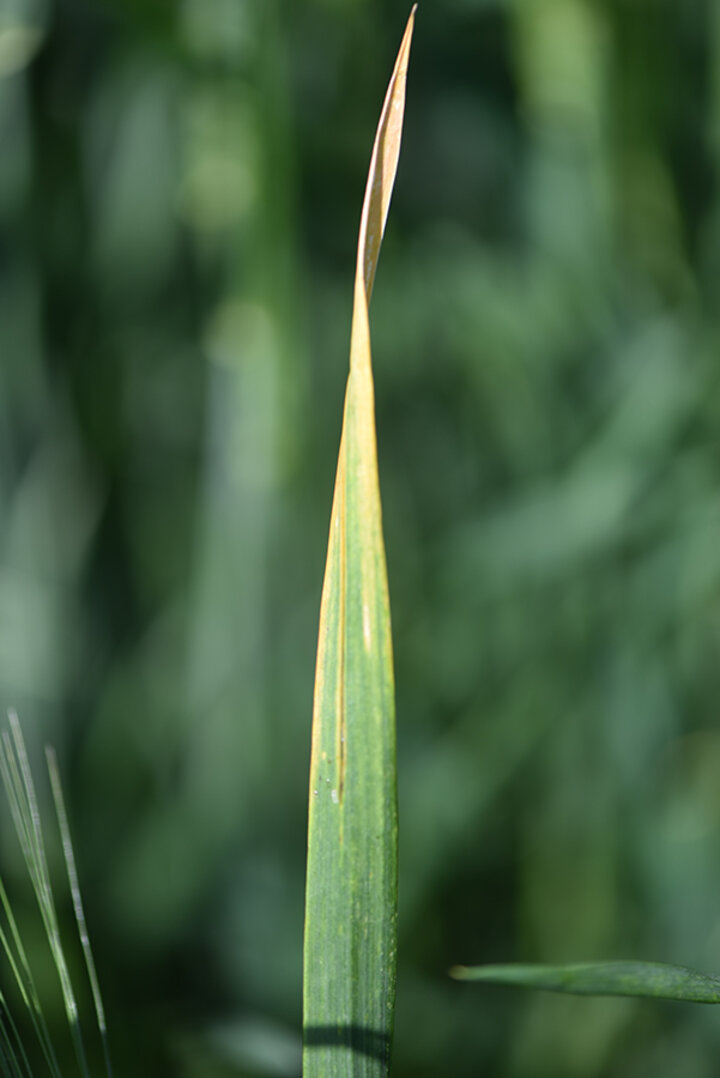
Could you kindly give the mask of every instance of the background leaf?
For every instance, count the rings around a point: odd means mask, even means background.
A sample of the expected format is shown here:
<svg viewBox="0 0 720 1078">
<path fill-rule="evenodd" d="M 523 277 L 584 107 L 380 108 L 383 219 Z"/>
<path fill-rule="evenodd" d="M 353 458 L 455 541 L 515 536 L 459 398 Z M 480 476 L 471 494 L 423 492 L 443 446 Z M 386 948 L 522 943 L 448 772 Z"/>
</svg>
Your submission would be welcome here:
<svg viewBox="0 0 720 1078">
<path fill-rule="evenodd" d="M 629 962 L 560 965 L 516 965 L 469 967 L 458 966 L 451 969 L 451 975 L 459 980 L 504 984 L 579 995 L 618 996 L 634 996 L 703 1003 L 720 1003 L 720 980 L 679 966 L 657 963 Z"/>
</svg>

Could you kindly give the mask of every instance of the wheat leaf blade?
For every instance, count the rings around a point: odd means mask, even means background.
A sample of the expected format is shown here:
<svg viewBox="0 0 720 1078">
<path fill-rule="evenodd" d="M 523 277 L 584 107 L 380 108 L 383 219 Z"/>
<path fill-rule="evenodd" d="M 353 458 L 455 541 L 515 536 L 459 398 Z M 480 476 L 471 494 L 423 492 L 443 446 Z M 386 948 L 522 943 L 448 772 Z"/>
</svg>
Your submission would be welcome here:
<svg viewBox="0 0 720 1078">
<path fill-rule="evenodd" d="M 667 964 L 625 961 L 619 962 L 554 966 L 544 965 L 508 965 L 469 967 L 458 966 L 451 970 L 451 975 L 460 980 L 500 984 L 581 995 L 642 997 L 711 1004 L 720 1002 L 720 980 L 682 967 Z"/>
<path fill-rule="evenodd" d="M 394 692 L 389 606 L 378 477 L 368 309 L 399 156 L 408 59 L 414 19 L 413 9 L 399 52 L 382 111 L 372 155 L 361 220 L 355 285 L 350 364 L 322 596 L 313 715 L 304 954 L 304 1074 L 305 1078 L 381 1077 L 388 1073 L 394 1012 L 397 920 L 397 815 Z"/>
</svg>

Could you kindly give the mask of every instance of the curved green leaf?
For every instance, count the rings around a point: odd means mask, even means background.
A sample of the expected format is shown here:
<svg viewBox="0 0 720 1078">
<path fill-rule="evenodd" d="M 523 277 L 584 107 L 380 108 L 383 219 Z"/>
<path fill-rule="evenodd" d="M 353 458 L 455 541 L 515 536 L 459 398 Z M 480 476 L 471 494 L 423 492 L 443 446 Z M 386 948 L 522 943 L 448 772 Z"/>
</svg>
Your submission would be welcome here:
<svg viewBox="0 0 720 1078">
<path fill-rule="evenodd" d="M 378 477 L 368 307 L 398 162 L 404 109 L 406 75 L 414 18 L 413 8 L 390 81 L 374 144 L 361 219 L 356 268 L 350 363 L 321 607 L 313 718 L 304 951 L 304 1078 L 382 1077 L 388 1072 L 395 1003 L 397 914 L 397 799 L 394 690 L 389 606 Z"/>
<path fill-rule="evenodd" d="M 709 1004 L 720 1003 L 720 980 L 682 967 L 657 963 L 624 961 L 619 962 L 554 966 L 546 965 L 507 965 L 470 967 L 456 966 L 449 972 L 458 980 L 493 983 L 582 995 L 647 997 Z"/>
</svg>

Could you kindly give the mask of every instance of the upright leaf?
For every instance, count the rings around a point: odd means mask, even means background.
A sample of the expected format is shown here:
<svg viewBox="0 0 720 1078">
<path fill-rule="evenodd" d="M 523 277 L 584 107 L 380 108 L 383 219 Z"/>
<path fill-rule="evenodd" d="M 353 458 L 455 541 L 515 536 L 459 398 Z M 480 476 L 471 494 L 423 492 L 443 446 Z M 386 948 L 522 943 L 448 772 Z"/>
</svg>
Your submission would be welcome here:
<svg viewBox="0 0 720 1078">
<path fill-rule="evenodd" d="M 357 255 L 349 373 L 331 519 L 328 553 L 322 594 L 313 719 L 304 952 L 304 1078 L 380 1077 L 388 1073 L 395 1001 L 397 927 L 397 797 L 394 695 L 390 618 L 378 477 L 368 307 L 398 162 L 404 111 L 406 74 L 415 12 L 413 7 L 388 88 L 374 144 L 362 212 Z"/>
</svg>

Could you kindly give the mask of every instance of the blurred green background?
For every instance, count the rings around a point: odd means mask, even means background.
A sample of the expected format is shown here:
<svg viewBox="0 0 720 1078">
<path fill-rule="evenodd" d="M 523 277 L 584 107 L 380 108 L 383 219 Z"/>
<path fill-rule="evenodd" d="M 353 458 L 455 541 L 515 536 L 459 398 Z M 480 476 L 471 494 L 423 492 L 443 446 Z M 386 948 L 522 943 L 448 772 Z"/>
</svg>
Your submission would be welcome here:
<svg viewBox="0 0 720 1078">
<path fill-rule="evenodd" d="M 449 982 L 453 962 L 647 957 L 720 973 L 720 187 L 720 3 L 709 0 L 424 0 L 417 16 L 404 149 L 372 310 L 381 473 L 395 641 L 400 761 L 401 929 L 395 1076 L 488 1075 L 498 1078 L 708 1078 L 717 1074 L 720 1016 L 713 1008 L 531 995 Z M 118 1073 L 188 1078 L 299 1076 L 304 849 L 315 636 L 347 360 L 356 232 L 374 128 L 410 2 L 392 0 L 0 0 L 0 706 L 18 708 L 37 763 L 43 740 L 58 747 Z M 13 882 L 18 855 L 2 810 L 3 868 Z"/>
</svg>

